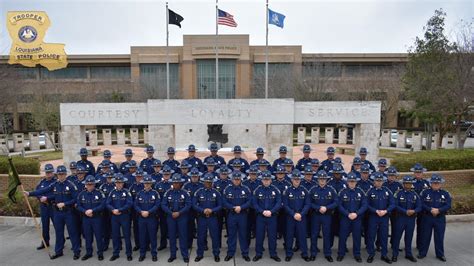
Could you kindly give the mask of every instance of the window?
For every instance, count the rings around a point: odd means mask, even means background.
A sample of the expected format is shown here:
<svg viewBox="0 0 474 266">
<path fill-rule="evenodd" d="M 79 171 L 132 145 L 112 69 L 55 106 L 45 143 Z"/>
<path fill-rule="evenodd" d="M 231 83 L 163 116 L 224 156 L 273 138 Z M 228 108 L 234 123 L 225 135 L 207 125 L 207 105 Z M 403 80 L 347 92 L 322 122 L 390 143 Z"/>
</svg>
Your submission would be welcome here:
<svg viewBox="0 0 474 266">
<path fill-rule="evenodd" d="M 268 63 L 268 93 L 270 98 L 275 97 L 280 98 L 293 97 L 294 84 L 293 83 L 295 77 L 294 74 L 293 64 L 287 63 Z M 253 78 L 252 82 L 253 92 L 253 97 L 261 98 L 265 97 L 265 63 L 254 63 L 253 66 Z"/>
<path fill-rule="evenodd" d="M 340 64 L 334 63 L 304 63 L 303 66 L 303 78 L 306 79 L 311 78 L 332 77 L 340 77 L 342 74 L 342 68 Z"/>
<path fill-rule="evenodd" d="M 41 79 L 87 79 L 88 73 L 87 75 L 88 69 L 87 67 L 68 66 L 67 68 L 51 71 L 45 68 L 41 68 Z"/>
<path fill-rule="evenodd" d="M 167 97 L 166 64 L 162 63 L 158 64 L 140 64 L 140 83 L 141 89 L 145 96 L 149 98 L 162 99 L 166 99 Z M 179 98 L 180 94 L 179 89 L 179 64 L 169 64 L 170 97 L 170 98 L 174 99 Z"/>
<path fill-rule="evenodd" d="M 91 65 L 90 70 L 91 79 L 130 79 L 131 75 L 130 71 L 130 67 L 126 66 L 92 66 Z"/>
<path fill-rule="evenodd" d="M 215 59 L 206 59 L 204 60 L 197 60 L 197 80 L 198 98 L 203 99 L 216 99 L 216 74 L 215 69 L 216 71 Z M 219 99 L 230 99 L 235 98 L 235 70 L 236 60 L 228 59 L 220 59 L 218 63 L 219 63 Z"/>
</svg>

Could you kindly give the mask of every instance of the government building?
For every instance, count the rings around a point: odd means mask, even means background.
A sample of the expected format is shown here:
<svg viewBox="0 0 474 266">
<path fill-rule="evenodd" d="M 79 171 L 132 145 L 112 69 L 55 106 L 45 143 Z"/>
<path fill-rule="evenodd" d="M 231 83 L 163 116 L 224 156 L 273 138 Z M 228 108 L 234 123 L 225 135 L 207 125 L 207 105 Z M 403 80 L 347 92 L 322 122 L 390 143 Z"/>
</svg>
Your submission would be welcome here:
<svg viewBox="0 0 474 266">
<path fill-rule="evenodd" d="M 215 79 L 216 66 L 215 35 L 183 35 L 183 46 L 132 46 L 129 54 L 117 55 L 68 55 L 68 68 L 50 72 L 44 67 L 29 68 L 7 65 L 8 56 L 0 56 L 0 63 L 4 82 L 0 86 L 3 96 L 2 106 L 3 120 L 8 121 L 15 131 L 26 131 L 31 129 L 31 114 L 49 105 L 53 106 L 63 102 L 142 102 L 148 99 L 167 99 L 166 61 L 169 62 L 170 99 L 192 99 L 265 98 L 265 46 L 255 46 L 249 44 L 249 35 L 220 35 L 218 39 L 219 71 L 219 82 L 218 97 L 216 97 Z M 382 127 L 416 128 L 420 126 L 417 122 L 404 117 L 411 104 L 404 100 L 403 88 L 400 80 L 408 54 L 390 53 L 357 54 L 353 53 L 323 54 L 319 53 L 302 53 L 303 46 L 293 46 L 268 46 L 269 73 L 269 98 L 294 98 L 299 101 L 331 101 L 342 100 L 355 101 L 378 100 L 382 101 Z"/>
</svg>

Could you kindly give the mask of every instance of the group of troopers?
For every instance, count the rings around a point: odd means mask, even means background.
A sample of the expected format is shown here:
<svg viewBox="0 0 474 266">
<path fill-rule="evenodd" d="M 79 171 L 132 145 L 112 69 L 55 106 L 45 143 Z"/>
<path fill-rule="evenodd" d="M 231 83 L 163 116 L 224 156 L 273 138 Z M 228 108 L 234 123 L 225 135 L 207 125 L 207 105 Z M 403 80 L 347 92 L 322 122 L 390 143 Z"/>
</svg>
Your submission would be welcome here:
<svg viewBox="0 0 474 266">
<path fill-rule="evenodd" d="M 332 146 L 327 149 L 327 158 L 323 161 L 310 157 L 311 148 L 308 144 L 303 147 L 304 156 L 295 164 L 287 156 L 287 148 L 283 146 L 279 149 L 280 157 L 271 163 L 265 159 L 263 147 L 256 150 L 257 159 L 249 163 L 241 157 L 242 151 L 240 145 L 233 148 L 234 158 L 227 163 L 218 153 L 218 145 L 210 144 L 210 155 L 203 160 L 195 157 L 196 147 L 190 144 L 187 150 L 190 155 L 179 163 L 175 158 L 175 150 L 171 147 L 167 149 L 168 159 L 162 162 L 154 157 L 154 149 L 151 145 L 146 148 L 147 157 L 138 165 L 130 148 L 124 152 L 126 160 L 118 166 L 110 161 L 112 155 L 109 150 L 104 151 L 104 159 L 96 169 L 87 158 L 87 149 L 80 149 L 81 160 L 70 164 L 71 175 L 67 176 L 67 169 L 62 164 L 55 169 L 49 163 L 45 167 L 46 177 L 42 179 L 35 191 L 24 193 L 39 198 L 44 241 L 49 245 L 49 221 L 52 220 L 56 232 L 55 253 L 51 258 L 55 259 L 62 256 L 65 242 L 64 227 L 67 227 L 75 260 L 80 258 L 81 238 L 85 239 L 86 253 L 81 259 L 86 260 L 93 256 L 93 237 L 96 241 L 98 259 L 102 260 L 112 238 L 113 250 L 111 261 L 118 259 L 124 239 L 126 259 L 132 261 L 132 251 L 139 251 L 139 261 L 143 261 L 148 250 L 153 261 L 157 261 L 157 252 L 170 246 L 169 262 L 176 260 L 179 238 L 179 250 L 185 262 L 189 262 L 189 250 L 197 238 L 196 262 L 200 261 L 208 247 L 207 237 L 209 232 L 214 260 L 220 262 L 222 231 L 226 229 L 227 249 L 226 262 L 235 256 L 238 240 L 243 260 L 250 261 L 249 244 L 255 238 L 255 254 L 253 261 L 261 260 L 264 250 L 263 243 L 266 235 L 270 257 L 277 262 L 281 261 L 277 253 L 277 239 L 284 238 L 285 261 L 290 261 L 297 250 L 305 261 L 314 261 L 318 253 L 318 238 L 322 237 L 324 258 L 331 263 L 335 235 L 339 237 L 337 249 L 337 261 L 342 261 L 347 252 L 346 241 L 352 233 L 354 260 L 361 262 L 361 240 L 363 236 L 368 254 L 367 262 L 373 262 L 376 252 L 381 250 L 381 259 L 389 264 L 397 261 L 402 235 L 405 243 L 405 258 L 413 263 L 417 261 L 412 252 L 412 239 L 416 228 L 416 245 L 419 260 L 427 255 L 433 231 L 436 257 L 446 262 L 443 246 L 447 212 L 451 207 L 451 195 L 440 187 L 445 178 L 434 173 L 428 181 L 422 177 L 426 169 L 418 163 L 412 167 L 413 175 L 404 176 L 399 183 L 397 169 L 387 166 L 387 159 L 379 159 L 377 168 L 366 158 L 367 150 L 362 148 L 353 160 L 350 173 L 346 173 Z M 391 245 L 392 257 L 388 258 L 388 241 Z M 132 250 L 132 231 L 135 246 Z M 46 248 L 42 244 L 38 249 Z"/>
</svg>

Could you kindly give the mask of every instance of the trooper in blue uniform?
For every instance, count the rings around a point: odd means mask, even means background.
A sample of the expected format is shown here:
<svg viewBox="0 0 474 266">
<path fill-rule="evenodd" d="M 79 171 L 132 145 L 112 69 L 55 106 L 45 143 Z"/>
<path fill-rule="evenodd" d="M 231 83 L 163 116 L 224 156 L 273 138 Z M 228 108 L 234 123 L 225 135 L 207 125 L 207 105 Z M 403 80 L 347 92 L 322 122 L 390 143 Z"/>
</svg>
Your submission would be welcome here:
<svg viewBox="0 0 474 266">
<path fill-rule="evenodd" d="M 168 159 L 164 161 L 163 162 L 163 166 L 167 165 L 168 166 L 174 171 L 177 172 L 179 172 L 179 167 L 180 163 L 176 160 L 175 159 L 175 149 L 172 147 L 168 147 L 167 149 L 167 153 Z"/>
<path fill-rule="evenodd" d="M 110 225 L 111 223 L 111 213 L 107 211 L 104 211 L 102 215 L 102 220 L 103 230 L 102 228 L 103 236 L 103 241 L 104 251 L 108 250 L 108 249 L 110 242 L 112 231 L 112 229 Z M 115 183 L 113 182 L 114 174 L 115 173 L 110 172 L 106 174 L 105 173 L 106 182 L 101 185 L 100 185 L 99 189 L 104 195 L 106 199 L 109 195 L 115 188 Z"/>
<path fill-rule="evenodd" d="M 374 187 L 367 192 L 368 210 L 369 214 L 368 235 L 368 240 L 367 251 L 369 256 L 367 260 L 368 263 L 372 263 L 375 255 L 375 241 L 377 236 L 380 242 L 381 248 L 381 260 L 389 264 L 392 262 L 388 257 L 388 229 L 390 213 L 394 210 L 395 204 L 392 192 L 387 187 L 383 186 L 384 176 L 379 172 L 373 173 Z"/>
<path fill-rule="evenodd" d="M 67 180 L 74 181 L 77 177 L 77 164 L 75 161 L 71 161 L 69 165 L 70 173 L 71 173 L 68 177 L 67 175 Z"/>
<path fill-rule="evenodd" d="M 126 175 L 129 171 L 129 170 L 128 166 L 134 155 L 133 150 L 128 148 L 128 150 L 127 148 L 123 154 L 125 156 L 126 160 L 120 164 L 119 169 L 120 172 L 124 175 Z"/>
<path fill-rule="evenodd" d="M 245 173 L 245 165 L 241 159 L 234 159 L 232 162 L 232 164 L 229 164 L 229 168 L 233 171 L 238 171 L 244 173 Z"/>
<path fill-rule="evenodd" d="M 128 188 L 130 192 L 135 203 L 137 195 L 140 191 L 144 189 L 144 183 L 142 182 L 143 178 L 146 173 L 140 168 L 136 168 L 138 169 L 132 174 L 126 176 L 127 180 L 129 178 L 129 186 Z M 134 241 L 135 245 L 132 251 L 136 251 L 140 249 L 139 226 L 139 220 L 140 214 L 135 211 L 134 207 L 131 212 L 131 216 L 133 228 Z M 132 159 L 130 166 L 135 166 L 132 164 L 133 160 Z M 130 179 L 134 180 L 130 183 Z"/>
<path fill-rule="evenodd" d="M 113 175 L 113 171 L 112 171 L 110 166 L 112 163 L 108 160 L 104 160 L 99 164 L 100 168 L 100 172 L 96 172 L 96 176 L 95 177 L 97 181 L 97 187 L 99 187 L 107 181 L 106 179 L 106 175 L 110 173 Z"/>
<path fill-rule="evenodd" d="M 323 170 L 327 172 L 327 173 L 331 173 L 330 172 L 333 168 L 334 161 L 335 149 L 334 147 L 328 147 L 326 151 L 327 157 L 328 158 L 323 161 L 322 161 L 320 166 L 318 170 Z"/>
<path fill-rule="evenodd" d="M 255 154 L 256 154 L 257 159 L 254 160 L 250 162 L 250 165 L 254 165 L 254 164 L 258 165 L 259 161 L 263 159 L 264 159 L 265 152 L 263 148 L 262 147 L 258 147 L 256 150 Z"/>
<path fill-rule="evenodd" d="M 367 148 L 363 147 L 361 147 L 359 151 L 359 155 L 363 164 L 367 164 L 372 173 L 376 171 L 375 167 L 370 161 L 366 159 L 368 153 Z"/>
<path fill-rule="evenodd" d="M 387 169 L 387 165 L 388 163 L 386 159 L 384 158 L 380 158 L 382 159 L 379 159 L 377 167 L 378 168 L 377 171 L 378 172 L 382 173 L 385 178 L 387 178 L 387 177 L 386 173 L 385 173 Z"/>
<path fill-rule="evenodd" d="M 164 195 L 161 206 L 163 211 L 165 212 L 168 225 L 168 232 L 170 247 L 170 256 L 167 262 L 173 262 L 176 258 L 176 251 L 177 253 L 176 242 L 179 235 L 180 252 L 185 263 L 189 263 L 188 238 L 188 221 L 189 211 L 191 207 L 191 198 L 188 192 L 182 188 L 184 180 L 180 174 L 176 173 L 171 177 L 172 187 Z"/>
<path fill-rule="evenodd" d="M 198 169 L 194 167 L 188 174 L 190 181 L 185 183 L 182 188 L 187 191 L 191 198 L 191 203 L 193 199 L 195 192 L 200 188 L 204 186 L 200 179 L 202 173 Z M 197 213 L 191 208 L 189 212 L 188 223 L 188 247 L 190 250 L 193 244 L 193 239 L 197 237 L 197 232 L 196 228 L 197 220 Z M 213 174 L 208 173 L 211 175 Z"/>
<path fill-rule="evenodd" d="M 386 187 L 392 192 L 393 196 L 398 190 L 403 189 L 402 185 L 397 179 L 399 175 L 398 171 L 397 170 L 394 166 L 389 166 L 386 172 L 387 177 L 387 181 L 386 182 L 382 185 Z M 395 228 L 398 212 L 394 211 L 390 213 L 390 243 L 393 247 L 394 242 Z"/>
<path fill-rule="evenodd" d="M 122 246 L 121 231 L 123 234 L 125 245 L 125 252 L 128 261 L 132 261 L 131 231 L 130 210 L 133 206 L 133 200 L 129 191 L 124 188 L 124 185 L 127 181 L 121 173 L 115 173 L 113 181 L 115 184 L 115 189 L 111 191 L 106 201 L 106 208 L 112 213 L 111 221 L 113 245 L 113 255 L 110 259 L 110 261 L 114 261 L 119 258 L 120 250 Z"/>
<path fill-rule="evenodd" d="M 286 245 L 285 249 L 286 253 L 285 261 L 291 261 L 293 254 L 293 240 L 295 237 L 302 257 L 305 261 L 310 261 L 308 254 L 308 250 L 306 238 L 307 235 L 306 230 L 307 230 L 306 219 L 310 205 L 310 199 L 308 190 L 301 185 L 301 172 L 296 168 L 291 174 L 291 186 L 282 193 L 282 200 L 286 215 L 286 230 L 285 239 Z"/>
<path fill-rule="evenodd" d="M 227 254 L 224 260 L 227 261 L 231 260 L 235 255 L 237 244 L 237 239 L 238 237 L 242 256 L 245 261 L 250 261 L 249 252 L 249 248 L 247 240 L 247 212 L 251 202 L 251 193 L 249 188 L 242 185 L 242 179 L 245 175 L 240 172 L 235 171 L 231 173 L 232 185 L 227 186 L 222 194 L 223 200 L 223 207 L 227 209 L 228 214 L 226 219 L 228 227 L 228 234 L 227 245 L 228 247 Z"/>
<path fill-rule="evenodd" d="M 195 192 L 192 201 L 192 206 L 197 215 L 197 248 L 195 262 L 199 262 L 203 258 L 206 245 L 207 235 L 208 230 L 211 237 L 212 245 L 212 253 L 213 253 L 215 262 L 220 262 L 220 251 L 218 233 L 215 229 L 218 225 L 217 214 L 222 208 L 222 200 L 221 193 L 212 187 L 214 179 L 213 175 L 208 173 L 204 175 L 203 180 L 204 185 Z"/>
<path fill-rule="evenodd" d="M 175 171 L 175 173 L 180 173 L 185 181 L 185 182 L 189 181 L 188 172 L 194 167 L 198 168 L 201 172 L 201 168 L 194 166 L 186 159 L 183 159 L 178 168 L 178 171 Z M 203 163 L 203 169 L 205 172 L 205 167 Z"/>
<path fill-rule="evenodd" d="M 219 179 L 215 180 L 213 187 L 218 190 L 221 194 L 223 194 L 226 187 L 232 185 L 232 181 L 228 178 L 230 173 L 233 171 L 225 165 L 223 165 L 216 171 L 217 175 L 218 173 Z M 227 211 L 224 207 L 222 210 L 217 213 L 218 220 L 218 224 L 219 240 L 219 242 L 222 236 L 222 230 L 225 226 L 227 234 L 228 236 L 228 226 L 226 222 L 227 217 L 226 212 L 227 214 Z"/>
<path fill-rule="evenodd" d="M 303 147 L 302 152 L 303 150 L 303 156 L 302 158 L 298 160 L 296 167 L 298 170 L 303 171 L 305 170 L 306 165 L 310 164 L 312 159 L 310 156 L 312 150 L 310 145 L 306 144 Z"/>
<path fill-rule="evenodd" d="M 292 172 L 294 168 L 294 164 L 292 160 L 288 158 L 286 158 L 283 162 L 283 164 L 282 164 L 285 170 L 285 171 L 288 175 Z"/>
<path fill-rule="evenodd" d="M 148 245 L 150 243 L 150 252 L 152 256 L 152 261 L 157 261 L 157 238 L 156 238 L 158 227 L 157 213 L 161 200 L 157 191 L 152 189 L 152 187 L 155 181 L 149 175 L 145 175 L 141 181 L 140 181 L 144 186 L 143 190 L 139 191 L 136 196 L 134 204 L 134 208 L 138 217 L 140 248 L 140 252 L 139 261 L 144 261 Z"/>
<path fill-rule="evenodd" d="M 87 174 L 90 175 L 95 176 L 95 168 L 92 162 L 88 160 L 87 161 L 88 156 L 88 152 L 86 148 L 81 148 L 79 152 L 79 154 L 81 158 L 81 160 L 77 161 L 77 165 L 83 165 L 87 171 Z"/>
<path fill-rule="evenodd" d="M 289 181 L 290 179 L 282 165 L 279 165 L 275 167 L 274 175 L 276 178 L 272 181 L 272 185 L 275 186 L 282 194 L 287 188 L 291 187 L 291 182 Z M 279 239 L 284 238 L 286 230 L 286 217 L 285 210 L 283 207 L 283 202 L 280 203 L 282 204 L 280 209 L 276 215 L 277 225 L 277 239 Z M 283 245 L 286 246 L 286 240 Z"/>
<path fill-rule="evenodd" d="M 211 157 L 209 157 L 205 159 L 203 163 L 205 167 L 205 173 L 209 173 L 213 174 L 217 177 L 216 173 L 215 175 L 216 167 L 220 167 L 220 165 Z M 194 167 L 194 168 L 198 169 L 195 167 Z"/>
<path fill-rule="evenodd" d="M 443 183 L 445 182 L 444 178 L 438 174 L 433 174 L 429 180 L 431 188 L 425 190 L 421 193 L 422 211 L 423 215 L 422 224 L 422 245 L 419 251 L 418 259 L 422 259 L 426 256 L 430 246 L 431 238 L 434 232 L 434 242 L 436 259 L 445 262 L 446 258 L 444 254 L 444 238 L 446 226 L 446 214 L 451 208 L 451 197 L 448 191 L 441 188 Z"/>
<path fill-rule="evenodd" d="M 162 179 L 160 182 L 156 183 L 154 188 L 159 194 L 161 199 L 164 199 L 164 195 L 172 186 L 171 181 L 170 183 L 171 175 L 175 172 L 169 165 L 165 165 L 161 171 Z M 160 241 L 158 251 L 164 250 L 167 246 L 168 230 L 168 226 L 166 217 L 166 213 L 160 208 L 158 212 L 159 219 L 160 237 Z"/>
<path fill-rule="evenodd" d="M 248 176 L 246 180 L 242 184 L 250 189 L 251 195 L 253 195 L 253 193 L 258 186 L 262 185 L 262 181 L 258 178 L 259 172 L 258 168 L 255 164 L 249 167 L 249 168 L 246 172 Z M 250 245 L 250 243 L 251 239 L 255 238 L 256 222 L 256 214 L 255 210 L 251 204 L 248 210 L 247 229 L 247 235 L 248 245 Z"/>
<path fill-rule="evenodd" d="M 332 178 L 329 180 L 328 185 L 334 188 L 336 191 L 338 193 L 347 187 L 346 183 L 342 178 L 345 173 L 343 168 L 342 165 L 338 164 L 332 164 L 332 169 L 328 172 L 325 170 Z M 331 238 L 331 247 L 333 246 L 334 238 L 334 237 L 339 235 L 341 222 L 340 221 L 341 217 L 339 213 L 339 209 L 335 209 L 335 210 L 332 215 Z"/>
<path fill-rule="evenodd" d="M 307 189 L 309 191 L 312 187 L 317 185 L 317 183 L 315 180 L 314 175 L 317 173 L 313 171 L 311 165 L 307 165 L 301 173 L 302 173 L 304 179 L 301 181 L 301 185 Z"/>
<path fill-rule="evenodd" d="M 320 163 L 318 159 L 316 158 L 312 158 L 310 162 L 311 168 L 312 166 L 312 171 L 316 173 L 317 173 L 320 166 Z"/>
<path fill-rule="evenodd" d="M 190 144 L 186 150 L 188 151 L 188 157 L 184 159 L 192 166 L 190 167 L 197 167 L 201 172 L 205 172 L 205 167 L 201 159 L 200 159 L 194 156 L 197 150 L 195 146 L 196 145 Z"/>
<path fill-rule="evenodd" d="M 93 250 L 92 246 L 93 242 L 93 238 L 95 238 L 97 250 L 98 260 L 101 261 L 104 259 L 103 254 L 104 249 L 103 242 L 103 221 L 102 217 L 105 206 L 105 196 L 96 186 L 97 181 L 94 176 L 88 175 L 84 181 L 86 189 L 78 194 L 77 203 L 77 209 L 81 214 L 83 218 L 82 223 L 83 231 L 85 236 L 86 250 L 86 254 L 81 258 L 82 262 L 92 257 Z"/>
<path fill-rule="evenodd" d="M 155 152 L 155 150 L 153 146 L 150 145 L 146 147 L 145 151 L 147 155 L 147 157 L 140 162 L 140 166 L 145 172 L 149 174 L 153 174 L 154 173 L 154 169 L 153 164 L 156 159 L 153 157 Z"/>
<path fill-rule="evenodd" d="M 373 183 L 371 179 L 370 178 L 370 172 L 371 172 L 370 168 L 368 164 L 365 164 L 361 166 L 360 173 L 360 178 L 358 182 L 357 183 L 357 187 L 363 190 L 365 194 L 373 187 Z M 362 236 L 364 237 L 364 241 L 366 248 L 368 244 L 368 233 L 367 235 L 368 227 L 369 214 L 370 213 L 366 212 L 363 214 L 362 221 Z"/>
<path fill-rule="evenodd" d="M 208 156 L 203 160 L 206 161 L 206 159 L 211 158 L 215 161 L 216 165 L 219 166 L 225 164 L 227 164 L 226 163 L 225 159 L 217 154 L 219 149 L 217 143 L 211 143 L 209 147 L 210 152 L 211 152 L 210 156 Z"/>
<path fill-rule="evenodd" d="M 129 179 L 128 180 L 128 184 L 127 182 L 126 187 L 129 188 L 135 181 L 134 175 L 137 169 L 137 164 L 135 160 L 132 160 L 128 162 L 127 166 L 128 172 L 124 174 L 125 178 Z"/>
<path fill-rule="evenodd" d="M 110 150 L 104 150 L 103 155 L 103 159 L 111 161 L 112 154 Z M 114 174 L 119 172 L 119 169 L 116 164 L 111 162 L 110 167 L 110 168 Z M 101 171 L 101 166 L 100 164 L 97 168 L 96 173 L 100 173 Z"/>
<path fill-rule="evenodd" d="M 49 246 L 50 240 L 50 219 L 53 223 L 53 206 L 52 208 L 53 200 L 53 193 L 50 193 L 37 197 L 40 203 L 40 212 L 42 228 L 42 235 L 45 242 L 47 246 Z M 54 174 L 54 168 L 52 164 L 46 164 L 44 168 L 45 173 L 45 177 L 39 182 L 35 189 L 37 190 L 42 189 L 48 187 L 56 181 Z M 46 248 L 43 242 L 36 249 L 39 250 Z M 60 169 L 62 171 L 66 171 L 65 167 Z"/>
<path fill-rule="evenodd" d="M 234 161 L 235 160 L 239 159 L 242 165 L 241 172 L 246 172 L 249 168 L 249 164 L 247 160 L 241 157 L 243 152 L 241 146 L 237 145 L 233 147 L 232 151 L 235 157 L 228 161 L 228 166 L 233 170 L 232 166 Z"/>
<path fill-rule="evenodd" d="M 258 187 L 254 192 L 252 199 L 252 202 L 257 214 L 256 229 L 256 254 L 253 260 L 255 262 L 261 259 L 263 254 L 263 245 L 265 233 L 266 231 L 270 257 L 277 262 L 282 261 L 278 256 L 276 248 L 277 236 L 276 232 L 277 226 L 277 218 L 278 212 L 282 207 L 280 191 L 272 183 L 272 179 L 275 177 L 268 171 L 266 171 L 261 174 L 263 185 Z"/>
<path fill-rule="evenodd" d="M 392 237 L 393 241 L 392 248 L 393 255 L 392 256 L 392 262 L 397 262 L 397 258 L 399 253 L 399 248 L 402 235 L 404 234 L 405 252 L 405 258 L 413 262 L 417 262 L 412 253 L 412 242 L 415 226 L 416 218 L 416 214 L 420 212 L 422 208 L 420 197 L 413 190 L 413 186 L 414 178 L 411 176 L 403 176 L 403 189 L 397 191 L 394 195 L 395 205 L 395 209 L 397 213 L 397 218 L 395 224 L 396 228 Z"/>
<path fill-rule="evenodd" d="M 353 158 L 352 166 L 351 167 L 351 171 L 357 174 L 359 179 L 360 177 L 361 166 L 363 165 L 361 158 L 356 156 L 356 157 Z"/>
<path fill-rule="evenodd" d="M 333 187 L 327 185 L 329 178 L 330 178 L 324 170 L 322 170 L 317 173 L 318 185 L 312 187 L 309 192 L 310 203 L 312 211 L 311 217 L 311 239 L 310 260 L 314 261 L 318 252 L 317 242 L 320 231 L 322 230 L 323 240 L 323 249 L 324 255 L 328 262 L 333 262 L 331 251 L 331 233 L 332 214 L 338 205 L 337 193 Z"/>
<path fill-rule="evenodd" d="M 414 190 L 420 197 L 422 191 L 429 188 L 430 186 L 429 182 L 423 178 L 423 173 L 427 171 L 427 169 L 423 167 L 420 163 L 417 163 L 409 170 L 412 171 L 415 178 L 415 180 L 413 184 L 414 188 Z M 417 213 L 416 226 L 416 247 L 419 251 L 420 250 L 422 246 L 422 220 L 424 216 L 422 212 Z"/>
<path fill-rule="evenodd" d="M 353 244 L 353 254 L 356 262 L 360 263 L 362 262 L 360 248 L 361 250 L 361 226 L 363 214 L 367 209 L 367 199 L 365 194 L 360 188 L 356 187 L 357 183 L 357 176 L 351 172 L 347 176 L 347 188 L 342 189 L 338 194 L 338 208 L 341 216 L 340 223 L 340 228 L 338 248 L 338 255 L 336 260 L 340 262 L 343 260 L 346 253 L 347 246 L 346 245 L 347 239 L 352 232 Z"/>
<path fill-rule="evenodd" d="M 279 165 L 283 166 L 285 161 L 287 158 L 287 147 L 285 146 L 280 146 L 279 149 L 279 158 L 275 159 L 272 165 L 272 169 L 277 169 L 275 168 Z"/>
<path fill-rule="evenodd" d="M 153 162 L 152 166 L 153 168 L 153 172 L 151 175 L 151 177 L 155 180 L 155 184 L 161 181 L 162 180 L 162 176 L 161 172 L 163 164 L 162 163 L 159 159 L 155 159 Z"/>
<path fill-rule="evenodd" d="M 50 199 L 53 203 L 53 223 L 55 230 L 56 239 L 55 244 L 55 255 L 51 256 L 51 259 L 55 259 L 63 256 L 64 242 L 65 244 L 64 229 L 66 224 L 72 247 L 74 254 L 73 260 L 77 260 L 80 256 L 80 233 L 77 229 L 76 220 L 72 212 L 77 198 L 77 189 L 73 182 L 66 180 L 66 172 L 61 169 L 63 167 L 57 167 L 61 170 L 57 172 L 57 181 L 46 187 L 30 192 L 23 192 L 27 196 L 33 196 L 35 197 L 52 195 Z"/>
</svg>

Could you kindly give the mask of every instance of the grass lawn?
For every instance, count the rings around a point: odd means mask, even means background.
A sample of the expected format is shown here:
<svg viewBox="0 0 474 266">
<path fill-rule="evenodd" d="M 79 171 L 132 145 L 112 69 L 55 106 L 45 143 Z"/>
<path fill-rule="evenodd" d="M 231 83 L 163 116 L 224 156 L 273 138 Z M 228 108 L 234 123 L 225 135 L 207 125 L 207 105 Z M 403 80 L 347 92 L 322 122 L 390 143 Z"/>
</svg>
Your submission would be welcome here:
<svg viewBox="0 0 474 266">
<path fill-rule="evenodd" d="M 39 159 L 41 161 L 46 161 L 62 159 L 63 156 L 62 151 L 52 151 L 50 152 L 46 152 L 38 154 L 39 156 L 38 160 Z"/>
</svg>

